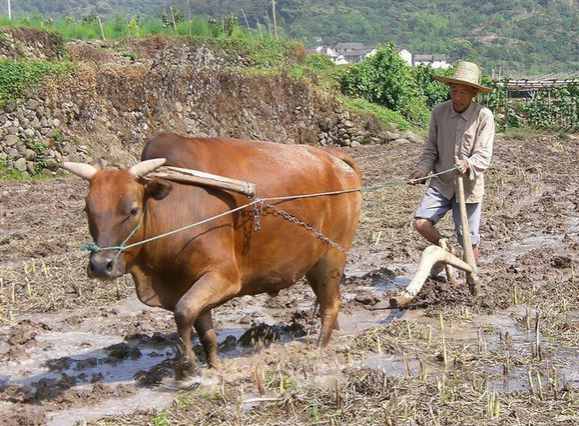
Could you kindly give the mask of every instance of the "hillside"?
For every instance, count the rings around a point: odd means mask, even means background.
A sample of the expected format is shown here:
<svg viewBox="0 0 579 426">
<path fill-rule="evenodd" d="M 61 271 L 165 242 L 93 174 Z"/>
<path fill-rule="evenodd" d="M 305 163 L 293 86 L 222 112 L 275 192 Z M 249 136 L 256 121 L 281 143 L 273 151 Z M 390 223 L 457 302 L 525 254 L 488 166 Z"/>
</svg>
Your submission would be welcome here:
<svg viewBox="0 0 579 426">
<path fill-rule="evenodd" d="M 277 20 L 285 36 L 302 40 L 307 47 L 317 44 L 333 44 L 340 41 L 354 41 L 369 44 L 383 43 L 392 40 L 399 46 L 420 54 L 441 53 L 457 58 L 469 58 L 477 60 L 488 70 L 502 68 L 503 72 L 518 74 L 537 74 L 547 72 L 575 70 L 579 68 L 579 34 L 577 30 L 579 21 L 579 4 L 577 0 L 488 0 L 479 2 L 439 0 L 434 1 L 418 0 L 394 1 L 359 0 L 355 2 L 340 0 L 278 0 L 277 5 Z M 171 5 L 186 17 L 190 14 L 218 18 L 234 13 L 242 25 L 254 27 L 261 22 L 264 32 L 271 28 L 271 2 L 267 0 L 220 0 L 209 2 L 202 0 L 142 0 L 121 0 L 116 2 L 97 0 L 57 1 L 23 0 L 13 4 L 14 17 L 38 14 L 55 18 L 73 15 L 78 19 L 92 12 L 110 20 L 116 15 L 152 17 L 160 18 L 163 12 Z"/>
</svg>

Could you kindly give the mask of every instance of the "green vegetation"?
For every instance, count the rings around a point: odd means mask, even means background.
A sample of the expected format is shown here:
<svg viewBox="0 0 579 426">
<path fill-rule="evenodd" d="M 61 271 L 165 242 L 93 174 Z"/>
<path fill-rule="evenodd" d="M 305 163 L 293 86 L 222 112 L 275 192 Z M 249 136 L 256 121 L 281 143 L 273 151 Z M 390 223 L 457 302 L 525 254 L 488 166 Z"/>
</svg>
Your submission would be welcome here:
<svg viewBox="0 0 579 426">
<path fill-rule="evenodd" d="M 524 124 L 539 128 L 552 128 L 556 127 L 571 128 L 577 129 L 579 125 L 579 85 L 574 85 L 566 88 L 543 90 L 538 92 L 536 98 L 529 102 L 521 101 L 513 104 L 514 115 L 517 120 L 517 126 L 522 124 L 521 119 L 526 121 Z"/>
<path fill-rule="evenodd" d="M 72 73 L 77 70 L 77 65 L 70 62 L 25 61 L 0 60 L 0 107 L 15 102 L 24 97 L 27 92 L 39 87 L 44 80 L 48 75 L 58 75 Z"/>
<path fill-rule="evenodd" d="M 426 106 L 430 109 L 439 103 L 440 103 L 449 99 L 449 90 L 448 86 L 433 79 L 436 76 L 451 76 L 451 70 L 433 69 L 431 66 L 421 65 L 416 67 L 411 67 L 411 73 L 417 85 L 421 91 L 426 103 Z"/>
<path fill-rule="evenodd" d="M 448 92 L 443 85 L 436 83 L 432 78 L 435 74 L 435 70 L 425 67 L 414 69 L 409 66 L 400 58 L 393 43 L 383 46 L 379 46 L 377 52 L 363 61 L 348 68 L 341 78 L 341 88 L 346 95 L 365 99 L 369 101 L 383 106 L 393 111 L 397 111 L 409 121 L 420 127 L 425 127 L 429 121 L 429 107 L 447 98 Z"/>
<path fill-rule="evenodd" d="M 414 53 L 425 54 L 447 54 L 456 59 L 474 59 L 489 71 L 502 69 L 503 74 L 512 73 L 538 74 L 550 71 L 575 70 L 579 67 L 576 47 L 579 43 L 577 28 L 579 17 L 577 5 L 561 0 L 546 1 L 534 0 L 457 1 L 439 0 L 435 1 L 417 0 L 396 1 L 390 0 L 379 2 L 364 0 L 353 2 L 342 0 L 323 0 L 313 1 L 291 0 L 278 5 L 282 23 L 289 36 L 303 40 L 308 45 L 321 43 L 329 45 L 339 42 L 359 42 L 370 44 L 392 41 Z M 224 7 L 223 13 L 238 13 Z"/>
<path fill-rule="evenodd" d="M 20 17 L 11 21 L 6 17 L 0 17 L 0 28 L 33 28 L 56 33 L 66 40 L 114 39 L 152 35 L 164 35 L 201 36 L 215 38 L 225 37 L 235 39 L 258 38 L 262 40 L 274 40 L 268 32 L 264 33 L 260 27 L 249 30 L 240 26 L 236 16 L 229 15 L 218 20 L 214 19 L 207 19 L 200 16 L 193 16 L 189 19 L 185 20 L 182 13 L 174 10 L 175 22 L 164 13 L 161 17 L 151 16 L 145 18 L 139 15 L 126 17 L 119 14 L 106 19 L 92 13 L 78 19 L 69 15 L 55 19 L 37 15 Z"/>
<path fill-rule="evenodd" d="M 351 112 L 366 115 L 374 116 L 384 128 L 389 129 L 395 124 L 399 130 L 411 130 L 418 131 L 418 129 L 402 116 L 402 114 L 366 100 L 357 98 L 344 98 L 343 101 L 344 107 Z"/>
<path fill-rule="evenodd" d="M 579 66 L 576 47 L 579 43 L 578 25 L 579 13 L 576 2 L 561 0 L 487 0 L 476 2 L 465 0 L 453 1 L 443 0 L 429 1 L 425 0 L 385 1 L 363 0 L 352 2 L 344 0 L 286 0 L 277 2 L 278 34 L 305 41 L 306 46 L 318 44 L 332 45 L 338 42 L 358 42 L 374 44 L 392 41 L 414 53 L 425 54 L 447 54 L 456 59 L 476 59 L 488 71 L 502 69 L 503 74 L 522 73 L 529 75 L 553 71 L 576 70 Z M 271 0 L 218 0 L 210 2 L 203 0 L 119 0 L 114 2 L 101 0 L 51 0 L 20 0 L 12 4 L 14 16 L 18 19 L 24 16 L 43 16 L 47 23 L 68 17 L 70 21 L 82 22 L 88 16 L 100 16 L 103 20 L 107 37 L 114 38 L 111 26 L 124 27 L 128 25 L 124 21 L 136 20 L 144 26 L 134 25 L 131 35 L 170 33 L 172 29 L 171 5 L 175 16 L 179 34 L 188 34 L 192 31 L 202 31 L 194 34 L 207 35 L 206 24 L 188 25 L 190 15 L 216 18 L 216 27 L 227 28 L 226 21 L 232 16 L 241 23 L 243 28 L 250 27 L 255 34 L 259 31 L 266 36 L 274 33 L 271 15 Z M 93 27 L 93 37 L 99 37 L 98 25 Z"/>
<path fill-rule="evenodd" d="M 164 413 L 159 413 L 161 414 L 158 414 L 153 418 L 152 423 L 155 426 L 169 426 L 172 424 L 167 417 L 168 416 Z"/>
<path fill-rule="evenodd" d="M 0 159 L 0 181 L 24 181 L 30 178 L 26 175 L 22 174 L 12 167 L 10 165 L 8 159 Z"/>
<path fill-rule="evenodd" d="M 524 128 L 576 131 L 579 127 L 579 84 L 558 88 L 544 88 L 535 91 L 532 97 L 526 91 L 510 93 L 507 100 L 504 87 L 499 81 L 486 79 L 483 84 L 496 89 L 493 93 L 480 96 L 479 102 L 489 108 L 495 113 L 495 117 L 499 130 L 503 131 L 507 129 Z M 526 93 L 527 97 L 520 97 Z"/>
<path fill-rule="evenodd" d="M 250 62 L 251 66 L 265 68 L 279 66 L 294 62 L 303 62 L 305 58 L 305 53 L 303 47 L 300 43 L 293 41 L 260 40 L 253 38 L 242 39 L 230 37 L 215 38 L 207 37 L 192 37 L 188 40 L 194 45 L 203 45 L 208 48 L 217 52 L 226 52 L 227 55 L 234 58 L 240 57 Z"/>
</svg>

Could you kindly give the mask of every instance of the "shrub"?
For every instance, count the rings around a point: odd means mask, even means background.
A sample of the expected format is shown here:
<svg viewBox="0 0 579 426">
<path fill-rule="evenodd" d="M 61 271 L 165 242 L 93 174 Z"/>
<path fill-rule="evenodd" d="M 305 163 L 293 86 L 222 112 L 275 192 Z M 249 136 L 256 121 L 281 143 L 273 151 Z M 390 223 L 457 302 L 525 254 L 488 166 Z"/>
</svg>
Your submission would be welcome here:
<svg viewBox="0 0 579 426">
<path fill-rule="evenodd" d="M 322 54 L 317 53 L 313 54 L 306 55 L 306 65 L 312 69 L 321 71 L 329 69 L 335 68 L 336 66 L 332 61 L 329 56 Z"/>
<path fill-rule="evenodd" d="M 394 111 L 398 111 L 414 123 L 421 124 L 424 120 L 423 114 L 426 109 L 425 98 L 412 73 L 411 69 L 398 54 L 393 43 L 383 46 L 379 46 L 377 52 L 363 61 L 350 67 L 341 77 L 341 86 L 343 93 L 350 96 L 363 98 L 367 100 L 384 106 Z"/>
<path fill-rule="evenodd" d="M 0 106 L 13 103 L 24 97 L 27 91 L 37 88 L 48 74 L 60 74 L 73 72 L 76 68 L 76 64 L 69 62 L 57 62 L 0 60 Z"/>
<path fill-rule="evenodd" d="M 448 86 L 435 80 L 434 76 L 447 76 L 451 74 L 450 70 L 436 70 L 429 66 L 425 65 L 421 65 L 412 68 L 412 74 L 425 99 L 426 106 L 431 109 L 436 105 L 449 99 L 449 90 Z"/>
</svg>

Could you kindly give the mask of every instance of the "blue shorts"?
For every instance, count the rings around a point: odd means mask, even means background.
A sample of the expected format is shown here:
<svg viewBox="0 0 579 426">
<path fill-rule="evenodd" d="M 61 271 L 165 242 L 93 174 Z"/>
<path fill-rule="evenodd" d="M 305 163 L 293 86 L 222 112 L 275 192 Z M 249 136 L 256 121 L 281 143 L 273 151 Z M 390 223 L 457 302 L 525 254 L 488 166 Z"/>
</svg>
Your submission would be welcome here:
<svg viewBox="0 0 579 426">
<path fill-rule="evenodd" d="M 462 246 L 462 227 L 460 221 L 460 206 L 455 195 L 449 200 L 442 195 L 436 188 L 429 186 L 423 197 L 420 205 L 415 214 L 415 219 L 426 219 L 430 221 L 434 224 L 438 223 L 447 212 L 452 209 L 456 235 L 459 242 Z M 472 245 L 478 245 L 480 241 L 480 237 L 479 233 L 481 214 L 481 203 L 466 203 L 466 207 Z"/>
</svg>

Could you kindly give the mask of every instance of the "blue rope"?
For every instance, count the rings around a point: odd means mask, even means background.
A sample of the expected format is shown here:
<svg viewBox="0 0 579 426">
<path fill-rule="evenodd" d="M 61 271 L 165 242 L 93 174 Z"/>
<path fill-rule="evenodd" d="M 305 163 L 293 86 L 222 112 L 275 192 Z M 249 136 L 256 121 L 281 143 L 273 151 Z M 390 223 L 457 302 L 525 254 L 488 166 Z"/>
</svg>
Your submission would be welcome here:
<svg viewBox="0 0 579 426">
<path fill-rule="evenodd" d="M 127 243 L 130 239 L 140 228 L 144 220 L 146 209 L 144 209 L 141 219 L 139 222 L 131 232 L 127 238 L 118 246 L 104 247 L 99 247 L 95 242 L 85 243 L 81 244 L 80 249 L 82 251 L 88 251 L 92 253 L 103 251 L 114 250 L 118 250 L 117 256 L 129 246 Z"/>
</svg>

